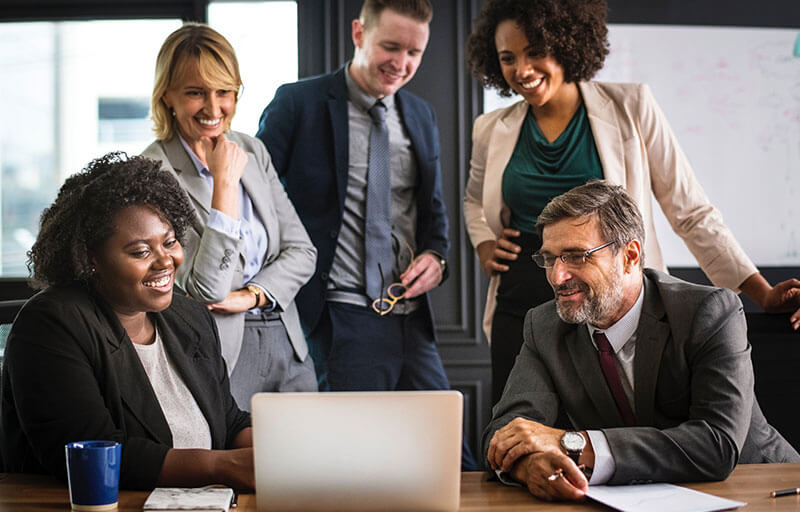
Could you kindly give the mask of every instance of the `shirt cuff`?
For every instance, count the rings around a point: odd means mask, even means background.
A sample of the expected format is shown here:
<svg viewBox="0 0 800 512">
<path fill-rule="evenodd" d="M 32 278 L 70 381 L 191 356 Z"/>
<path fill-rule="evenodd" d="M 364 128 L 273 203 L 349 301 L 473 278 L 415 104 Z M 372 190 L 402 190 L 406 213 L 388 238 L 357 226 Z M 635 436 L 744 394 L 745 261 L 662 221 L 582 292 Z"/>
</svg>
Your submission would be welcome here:
<svg viewBox="0 0 800 512">
<path fill-rule="evenodd" d="M 509 473 L 504 472 L 499 469 L 495 469 L 495 473 L 500 482 L 506 485 L 512 486 L 521 487 L 521 484 L 512 479 Z"/>
<path fill-rule="evenodd" d="M 604 484 L 610 480 L 614 473 L 616 468 L 615 463 L 606 436 L 602 431 L 596 430 L 588 430 L 587 433 L 591 442 L 595 457 L 595 462 L 591 477 L 589 481 L 590 485 L 599 485 Z"/>
<path fill-rule="evenodd" d="M 207 227 L 225 234 L 233 238 L 238 239 L 240 238 L 240 232 L 241 220 L 237 219 L 235 220 L 227 215 L 217 210 L 212 208 L 208 216 Z"/>
<path fill-rule="evenodd" d="M 262 289 L 265 295 L 269 300 L 270 304 L 261 308 L 262 310 L 263 311 L 268 313 L 271 312 L 275 311 L 277 308 L 277 304 L 276 300 L 272 294 L 267 291 Z"/>
</svg>

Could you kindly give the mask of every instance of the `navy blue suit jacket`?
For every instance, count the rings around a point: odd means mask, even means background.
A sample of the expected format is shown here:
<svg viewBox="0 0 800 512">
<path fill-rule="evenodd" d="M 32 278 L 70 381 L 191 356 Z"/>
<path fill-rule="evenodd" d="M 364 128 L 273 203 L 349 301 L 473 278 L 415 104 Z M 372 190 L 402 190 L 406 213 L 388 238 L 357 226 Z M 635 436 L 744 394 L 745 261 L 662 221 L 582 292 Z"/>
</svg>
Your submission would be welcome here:
<svg viewBox="0 0 800 512">
<path fill-rule="evenodd" d="M 265 144 L 298 214 L 318 251 L 317 267 L 314 275 L 298 294 L 296 300 L 304 330 L 309 334 L 318 322 L 325 300 L 325 291 L 342 221 L 348 177 L 349 150 L 348 99 L 344 67 L 333 73 L 310 78 L 281 86 L 262 114 L 257 135 Z M 448 227 L 445 205 L 442 199 L 438 133 L 434 111 L 429 104 L 411 93 L 400 90 L 396 94 L 396 101 L 416 157 L 420 177 L 416 194 L 418 215 L 416 230 L 416 245 L 419 253 L 430 250 L 446 257 L 449 248 Z M 425 301 L 430 312 L 430 305 L 426 295 Z"/>
</svg>

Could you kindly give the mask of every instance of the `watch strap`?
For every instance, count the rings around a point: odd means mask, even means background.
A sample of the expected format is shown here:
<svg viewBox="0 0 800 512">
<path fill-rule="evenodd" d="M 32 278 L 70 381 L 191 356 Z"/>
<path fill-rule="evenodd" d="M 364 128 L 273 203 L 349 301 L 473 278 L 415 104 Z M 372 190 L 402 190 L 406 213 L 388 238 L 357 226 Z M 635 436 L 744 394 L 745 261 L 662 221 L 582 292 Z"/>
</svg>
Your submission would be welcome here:
<svg viewBox="0 0 800 512">
<path fill-rule="evenodd" d="M 568 452 L 567 450 L 567 455 L 574 461 L 576 465 L 579 465 L 579 460 L 582 453 L 582 449 L 581 451 L 569 450 Z"/>
</svg>

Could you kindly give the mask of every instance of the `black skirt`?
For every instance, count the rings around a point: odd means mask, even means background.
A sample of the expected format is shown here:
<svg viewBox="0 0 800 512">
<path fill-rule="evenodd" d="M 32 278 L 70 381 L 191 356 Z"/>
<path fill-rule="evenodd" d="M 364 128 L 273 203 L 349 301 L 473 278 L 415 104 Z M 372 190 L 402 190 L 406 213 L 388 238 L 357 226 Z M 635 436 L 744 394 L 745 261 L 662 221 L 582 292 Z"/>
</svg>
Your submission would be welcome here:
<svg viewBox="0 0 800 512">
<path fill-rule="evenodd" d="M 522 250 L 515 261 L 506 261 L 509 270 L 500 274 L 500 281 L 496 298 L 496 308 L 494 313 L 491 331 L 492 385 L 492 396 L 493 404 L 499 400 L 510 372 L 523 343 L 523 333 L 524 317 L 528 310 L 552 299 L 554 295 L 551 287 L 546 279 L 545 269 L 538 267 L 531 257 L 541 246 L 541 240 L 537 233 L 524 233 L 511 241 L 521 246 Z"/>
</svg>

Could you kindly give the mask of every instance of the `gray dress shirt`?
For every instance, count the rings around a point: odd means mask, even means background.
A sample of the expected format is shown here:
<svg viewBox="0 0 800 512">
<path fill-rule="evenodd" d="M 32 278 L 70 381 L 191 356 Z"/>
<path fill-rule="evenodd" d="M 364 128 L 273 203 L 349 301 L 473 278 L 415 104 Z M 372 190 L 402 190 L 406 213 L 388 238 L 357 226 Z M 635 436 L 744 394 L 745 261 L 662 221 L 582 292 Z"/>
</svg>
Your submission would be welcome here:
<svg viewBox="0 0 800 512">
<path fill-rule="evenodd" d="M 345 75 L 348 93 L 349 163 L 348 178 L 343 217 L 330 274 L 329 288 L 344 290 L 365 290 L 364 262 L 364 243 L 369 141 L 369 134 L 372 121 L 368 111 L 377 100 L 361 89 L 351 76 L 347 65 Z M 410 254 L 406 244 L 416 253 L 415 230 L 417 219 L 417 207 L 415 199 L 415 191 L 419 180 L 416 159 L 393 95 L 380 99 L 387 108 L 386 119 L 390 144 L 391 191 L 392 196 L 391 215 L 393 246 L 395 257 L 393 262 L 388 262 L 392 267 L 395 281 L 410 263 Z"/>
</svg>

